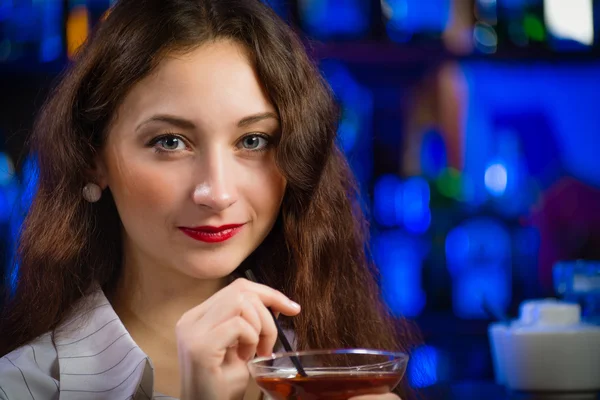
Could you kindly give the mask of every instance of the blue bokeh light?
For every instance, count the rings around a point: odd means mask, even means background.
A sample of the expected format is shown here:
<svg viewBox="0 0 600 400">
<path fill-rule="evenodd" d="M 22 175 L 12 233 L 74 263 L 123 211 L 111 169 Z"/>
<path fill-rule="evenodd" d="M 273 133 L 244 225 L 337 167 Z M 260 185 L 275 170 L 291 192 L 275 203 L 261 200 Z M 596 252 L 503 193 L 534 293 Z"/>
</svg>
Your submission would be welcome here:
<svg viewBox="0 0 600 400">
<path fill-rule="evenodd" d="M 14 292 L 19 274 L 19 261 L 16 256 L 15 252 L 25 217 L 30 207 L 38 187 L 39 177 L 39 170 L 35 156 L 31 154 L 24 161 L 22 173 L 22 182 L 19 186 L 15 181 L 15 199 L 11 211 L 9 221 L 9 238 L 8 242 L 9 254 L 7 254 L 8 266 L 8 278 L 10 289 Z"/>
<path fill-rule="evenodd" d="M 430 130 L 424 134 L 422 142 L 420 158 L 421 162 L 421 170 L 423 174 L 429 178 L 434 179 L 440 176 L 440 175 L 448 165 L 448 159 L 446 145 L 442 136 L 437 130 Z"/>
<path fill-rule="evenodd" d="M 14 291 L 18 276 L 18 260 L 16 259 L 14 251 L 17 244 L 23 222 L 37 190 L 39 178 L 39 170 L 36 159 L 34 155 L 28 155 L 23 166 L 22 177 L 22 183 L 19 188 L 20 189 L 10 216 L 9 223 L 10 234 L 9 241 L 9 249 L 10 253 L 8 256 L 10 268 L 9 277 L 11 287 Z"/>
<path fill-rule="evenodd" d="M 418 234 L 426 232 L 431 223 L 431 212 L 429 207 L 430 199 L 430 190 L 429 185 L 425 179 L 418 177 L 414 177 L 405 181 L 403 187 L 402 208 L 401 210 L 403 217 L 404 226 L 408 232 Z"/>
<path fill-rule="evenodd" d="M 14 166 L 8 154 L 0 152 L 0 187 L 7 184 L 14 179 Z"/>
<path fill-rule="evenodd" d="M 499 0 L 499 5 L 503 7 L 515 9 L 521 9 L 531 0 Z"/>
<path fill-rule="evenodd" d="M 59 58 L 62 53 L 63 48 L 62 44 L 62 40 L 60 36 L 52 36 L 44 39 L 42 42 L 40 53 L 40 60 L 43 62 L 50 62 L 55 60 Z"/>
<path fill-rule="evenodd" d="M 4 187 L 0 186 L 0 224 L 5 222 L 9 218 L 11 206 L 11 202 L 10 202 L 8 194 L 7 195 L 6 190 Z M 0 234 L 0 239 L 4 240 L 4 238 Z"/>
<path fill-rule="evenodd" d="M 342 111 L 342 117 L 338 131 L 339 140 L 342 148 L 346 154 L 352 153 L 359 140 L 359 135 L 369 135 L 369 124 L 371 121 L 373 110 L 373 95 L 368 89 L 359 84 L 345 65 L 341 63 L 332 61 L 325 61 L 320 66 L 322 71 L 335 94 L 336 97 L 340 104 Z"/>
<path fill-rule="evenodd" d="M 337 37 L 349 37 L 356 38 L 361 36 L 368 32 L 371 12 L 371 7 L 370 3 L 363 0 L 299 0 L 298 5 L 300 14 L 305 30 L 310 34 L 321 39 L 327 39 Z"/>
<path fill-rule="evenodd" d="M 421 241 L 398 230 L 381 233 L 374 238 L 372 247 L 375 262 L 379 268 L 381 276 L 381 287 L 385 303 L 396 316 L 415 317 L 422 312 L 426 302 L 426 295 L 422 289 L 421 274 L 422 262 L 425 255 L 424 246 Z"/>
<path fill-rule="evenodd" d="M 17 198 L 18 197 L 19 189 L 14 170 L 13 164 L 8 154 L 0 152 L 0 224 L 8 221 Z"/>
<path fill-rule="evenodd" d="M 27 156 L 27 158 L 23 166 L 23 187 L 24 187 L 21 200 L 21 206 L 24 214 L 26 213 L 32 202 L 38 186 L 39 176 L 39 168 L 36 159 L 34 155 Z"/>
<path fill-rule="evenodd" d="M 386 28 L 388 34 L 391 39 L 398 42 L 404 42 L 410 38 L 412 34 L 425 32 L 432 33 L 440 33 L 445 30 L 449 20 L 450 12 L 450 0 L 431 0 L 427 1 L 417 0 L 381 0 L 382 11 L 385 18 L 387 19 Z"/>
<path fill-rule="evenodd" d="M 20 192 L 18 181 L 14 180 L 4 185 L 0 185 L 0 223 L 5 223 L 9 221 L 18 200 Z"/>
<path fill-rule="evenodd" d="M 456 274 L 461 272 L 466 268 L 477 265 L 501 265 L 509 262 L 511 255 L 511 238 L 508 231 L 501 221 L 492 218 L 482 217 L 478 217 L 466 221 L 459 225 L 449 232 L 447 237 L 445 246 L 447 263 L 451 273 Z"/>
<path fill-rule="evenodd" d="M 486 168 L 484 179 L 485 185 L 490 194 L 494 196 L 501 196 L 505 193 L 507 186 L 508 179 L 508 175 L 506 166 L 500 163 L 495 163 Z"/>
<path fill-rule="evenodd" d="M 0 21 L 2 25 L 3 39 L 8 43 L 12 43 L 13 50 L 5 57 L 9 61 L 14 61 L 23 58 L 30 60 L 36 58 L 43 63 L 58 60 L 63 51 L 63 1 L 0 1 Z"/>
<path fill-rule="evenodd" d="M 434 385 L 438 382 L 438 373 L 439 355 L 438 351 L 434 346 L 424 345 L 413 350 L 408 366 L 407 376 L 412 387 L 418 388 L 422 388 Z"/>
<path fill-rule="evenodd" d="M 13 6 L 12 1 L 1 1 L 0 4 L 0 22 L 2 22 L 10 18 L 13 10 Z"/>
<path fill-rule="evenodd" d="M 517 229 L 514 234 L 514 242 L 515 252 L 521 255 L 526 256 L 537 256 L 540 243 L 540 234 L 538 230 L 534 227 L 522 227 L 524 228 Z"/>
<path fill-rule="evenodd" d="M 374 191 L 374 215 L 375 219 L 381 226 L 388 227 L 396 227 L 401 225 L 403 213 L 402 209 L 403 203 L 403 186 L 402 181 L 396 176 L 391 174 L 387 174 L 379 177 L 375 184 Z"/>
<path fill-rule="evenodd" d="M 471 248 L 470 237 L 470 233 L 464 226 L 458 226 L 448 233 L 445 244 L 446 258 L 450 272 L 455 273 L 460 271 L 465 264 L 469 261 Z"/>
<path fill-rule="evenodd" d="M 407 232 L 414 234 L 421 234 L 427 231 L 431 224 L 430 195 L 430 190 L 429 185 L 426 180 L 420 177 L 416 177 L 410 178 L 403 182 L 396 176 L 391 174 L 387 174 L 379 177 L 375 184 L 374 191 L 374 213 L 375 219 L 381 226 L 388 227 L 396 227 L 403 226 Z"/>
<path fill-rule="evenodd" d="M 63 8 L 63 1 L 46 1 L 41 4 L 43 8 L 42 19 L 42 33 L 39 57 L 41 62 L 49 62 L 57 60 L 63 52 L 62 20 Z"/>
<path fill-rule="evenodd" d="M 455 314 L 461 318 L 470 319 L 485 319 L 489 317 L 483 306 L 484 302 L 488 304 L 490 308 L 504 312 L 510 301 L 510 287 L 508 281 L 510 277 L 506 269 L 499 267 L 482 268 L 478 269 L 474 268 L 467 271 L 453 279 L 453 309 Z"/>
<path fill-rule="evenodd" d="M 600 121 L 600 115 L 597 111 L 597 95 L 600 91 L 600 80 L 596 79 L 600 71 L 600 62 L 573 65 L 563 64 L 558 65 L 538 64 L 532 69 L 530 65 L 465 62 L 461 64 L 466 81 L 469 101 L 465 116 L 465 155 L 464 172 L 474 184 L 473 201 L 479 204 L 489 196 L 483 177 L 489 164 L 498 157 L 498 121 L 504 120 L 502 130 L 516 128 L 516 134 L 524 149 L 524 157 L 527 169 L 536 176 L 551 172 L 546 184 L 551 184 L 556 178 L 557 163 L 570 174 L 593 185 L 600 186 L 600 170 L 597 166 L 597 150 L 600 146 L 600 136 L 597 131 Z M 511 182 L 523 182 L 523 168 L 517 168 L 516 175 L 511 172 L 517 160 L 499 160 L 506 166 L 508 175 L 507 192 L 511 189 L 511 195 L 522 196 L 526 191 L 511 188 Z M 505 201 L 518 203 L 514 197 Z M 548 143 L 558 143 L 549 147 Z"/>
<path fill-rule="evenodd" d="M 454 228 L 448 235 L 446 241 L 446 255 L 447 265 L 453 281 L 453 306 L 455 314 L 463 318 L 483 318 L 487 317 L 482 306 L 484 300 L 493 308 L 499 310 L 505 310 L 510 301 L 511 291 L 511 264 L 512 246 L 510 234 L 501 222 L 494 219 L 481 217 L 469 220 Z"/>
<path fill-rule="evenodd" d="M 366 186 L 372 181 L 373 160 L 371 135 L 373 114 L 373 96 L 370 90 L 358 83 L 349 69 L 345 64 L 330 60 L 321 62 L 320 69 L 334 92 L 342 113 L 337 134 L 337 143 L 346 155 L 352 170 L 357 180 L 362 194 L 367 192 Z"/>
</svg>

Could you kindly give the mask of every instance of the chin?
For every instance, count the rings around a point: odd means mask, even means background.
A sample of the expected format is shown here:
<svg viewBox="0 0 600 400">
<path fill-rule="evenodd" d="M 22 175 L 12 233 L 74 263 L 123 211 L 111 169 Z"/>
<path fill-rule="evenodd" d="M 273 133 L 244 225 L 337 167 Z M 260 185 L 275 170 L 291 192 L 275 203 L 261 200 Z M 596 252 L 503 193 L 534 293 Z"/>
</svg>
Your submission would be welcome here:
<svg viewBox="0 0 600 400">
<path fill-rule="evenodd" d="M 202 259 L 190 261 L 177 266 L 178 269 L 191 277 L 198 279 L 220 279 L 231 275 L 239 266 L 243 260 L 234 260 L 228 259 L 216 260 L 211 258 L 210 260 Z"/>
</svg>

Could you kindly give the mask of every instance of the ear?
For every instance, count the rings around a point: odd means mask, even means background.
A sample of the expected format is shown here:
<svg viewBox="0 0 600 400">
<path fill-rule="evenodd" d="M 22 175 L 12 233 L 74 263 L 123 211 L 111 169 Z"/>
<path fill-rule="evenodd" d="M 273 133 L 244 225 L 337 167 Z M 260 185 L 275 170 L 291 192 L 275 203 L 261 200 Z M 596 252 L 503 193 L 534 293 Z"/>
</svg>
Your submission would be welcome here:
<svg viewBox="0 0 600 400">
<path fill-rule="evenodd" d="M 97 155 L 94 159 L 94 168 L 88 171 L 88 175 L 93 182 L 100 186 L 103 191 L 108 185 L 108 181 L 107 170 L 106 165 L 101 155 Z"/>
</svg>

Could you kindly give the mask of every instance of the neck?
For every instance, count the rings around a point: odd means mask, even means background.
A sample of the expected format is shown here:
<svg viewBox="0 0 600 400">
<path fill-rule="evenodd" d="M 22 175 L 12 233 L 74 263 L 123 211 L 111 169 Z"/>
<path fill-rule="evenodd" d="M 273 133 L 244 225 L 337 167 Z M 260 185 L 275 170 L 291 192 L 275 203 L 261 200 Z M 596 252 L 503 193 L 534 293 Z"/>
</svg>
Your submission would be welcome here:
<svg viewBox="0 0 600 400">
<path fill-rule="evenodd" d="M 199 305 L 227 284 L 229 278 L 206 280 L 193 278 L 177 270 L 136 257 L 126 252 L 121 275 L 114 289 L 107 295 L 118 316 L 136 343 L 151 359 L 155 368 L 155 387 L 159 392 L 179 398 L 179 372 L 177 343 L 175 329 L 177 322 L 185 312 Z"/>
<path fill-rule="evenodd" d="M 138 335 L 156 336 L 175 344 L 175 325 L 182 315 L 187 311 L 199 305 L 227 284 L 228 278 L 205 280 L 193 278 L 174 269 L 146 262 L 140 263 L 133 258 L 124 262 L 120 279 L 110 296 L 110 300 L 117 313 L 134 338 Z"/>
</svg>

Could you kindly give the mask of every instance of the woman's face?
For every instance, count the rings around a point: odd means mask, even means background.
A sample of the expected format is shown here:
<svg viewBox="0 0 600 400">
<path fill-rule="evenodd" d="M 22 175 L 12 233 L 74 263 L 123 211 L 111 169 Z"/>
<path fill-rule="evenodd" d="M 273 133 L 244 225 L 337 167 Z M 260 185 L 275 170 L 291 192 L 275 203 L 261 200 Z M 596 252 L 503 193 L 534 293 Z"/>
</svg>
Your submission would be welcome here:
<svg viewBox="0 0 600 400">
<path fill-rule="evenodd" d="M 229 41 L 219 41 L 204 45 L 188 54 L 168 57 L 153 74 L 134 86 L 119 108 L 99 161 L 99 182 L 110 189 L 124 227 L 124 244 L 126 260 L 177 270 L 191 277 L 205 279 L 221 278 L 231 273 L 266 237 L 277 218 L 286 184 L 274 161 L 274 144 L 280 129 L 276 111 L 265 94 L 242 47 Z"/>
</svg>

